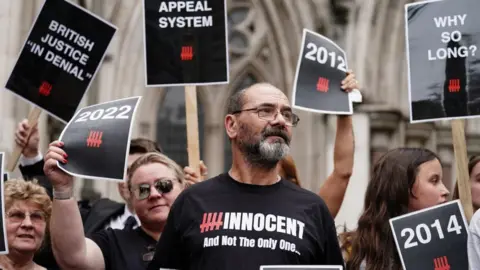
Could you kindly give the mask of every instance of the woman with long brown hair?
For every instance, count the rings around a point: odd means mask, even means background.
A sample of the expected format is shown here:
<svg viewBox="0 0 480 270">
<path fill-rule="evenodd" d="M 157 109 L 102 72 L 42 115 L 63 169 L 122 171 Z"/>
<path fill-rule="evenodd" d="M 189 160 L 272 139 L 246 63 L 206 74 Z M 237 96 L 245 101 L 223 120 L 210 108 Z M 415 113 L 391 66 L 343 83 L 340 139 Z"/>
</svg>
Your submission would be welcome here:
<svg viewBox="0 0 480 270">
<path fill-rule="evenodd" d="M 426 149 L 418 148 L 398 148 L 389 151 L 379 159 L 374 166 L 372 176 L 367 188 L 364 203 L 364 211 L 360 217 L 356 231 L 345 233 L 340 236 L 343 249 L 345 253 L 346 265 L 348 270 L 398 270 L 402 269 L 401 263 L 397 253 L 392 232 L 389 223 L 389 219 L 411 212 L 423 209 L 446 202 L 449 193 L 442 181 L 442 166 L 436 154 Z"/>
</svg>

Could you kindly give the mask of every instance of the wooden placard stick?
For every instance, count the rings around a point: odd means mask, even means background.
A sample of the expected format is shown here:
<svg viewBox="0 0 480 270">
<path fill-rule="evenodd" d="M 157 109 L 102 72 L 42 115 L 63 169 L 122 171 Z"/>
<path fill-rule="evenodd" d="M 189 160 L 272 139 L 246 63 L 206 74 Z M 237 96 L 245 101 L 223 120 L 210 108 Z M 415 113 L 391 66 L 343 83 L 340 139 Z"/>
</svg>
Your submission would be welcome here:
<svg viewBox="0 0 480 270">
<path fill-rule="evenodd" d="M 198 121 L 197 98 L 196 86 L 192 85 L 186 85 L 185 88 L 185 95 L 186 117 L 187 139 L 187 148 L 188 154 L 189 166 L 196 171 L 199 176 L 201 175 L 199 170 L 200 156 L 199 140 Z"/>
<path fill-rule="evenodd" d="M 455 158 L 459 196 L 467 221 L 470 222 L 470 220 L 473 215 L 473 210 L 471 189 L 469 173 L 468 172 L 468 161 L 466 145 L 464 126 L 464 120 L 460 119 L 451 120 L 452 135 Z"/>
<path fill-rule="evenodd" d="M 10 172 L 13 172 L 23 151 L 23 148 L 19 147 L 15 142 L 15 145 L 12 153 L 9 159 L 7 170 Z M 28 116 L 28 124 L 30 128 L 28 132 L 27 138 L 29 138 L 34 125 L 37 124 L 40 115 L 42 111 L 42 109 L 36 106 L 34 106 L 32 110 L 30 112 Z"/>
</svg>

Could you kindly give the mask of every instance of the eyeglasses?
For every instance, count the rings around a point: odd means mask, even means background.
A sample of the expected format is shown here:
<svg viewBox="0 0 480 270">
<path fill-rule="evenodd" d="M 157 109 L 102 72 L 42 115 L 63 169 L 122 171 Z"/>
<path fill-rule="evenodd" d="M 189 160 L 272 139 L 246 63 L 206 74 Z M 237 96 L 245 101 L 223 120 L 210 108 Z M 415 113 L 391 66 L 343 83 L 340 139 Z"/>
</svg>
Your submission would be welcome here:
<svg viewBox="0 0 480 270">
<path fill-rule="evenodd" d="M 27 216 L 29 217 L 32 223 L 37 223 L 46 222 L 46 217 L 44 213 L 40 211 L 36 211 L 32 213 L 28 213 L 28 214 L 22 211 L 18 210 L 13 210 L 7 214 L 8 219 L 12 222 L 15 223 L 21 223 L 25 220 Z"/>
<path fill-rule="evenodd" d="M 276 118 L 279 111 L 274 107 L 267 106 L 259 107 L 247 109 L 235 111 L 231 114 L 237 114 L 246 111 L 255 111 L 260 119 L 262 119 L 268 121 L 272 121 Z M 282 116 L 285 120 L 287 125 L 295 127 L 298 123 L 300 119 L 297 115 L 290 110 L 282 110 L 284 111 L 280 111 L 280 112 Z"/>
<path fill-rule="evenodd" d="M 143 184 L 140 184 L 129 189 L 133 192 L 136 199 L 141 200 L 148 199 L 151 194 L 151 189 L 152 185 L 147 183 Z M 153 185 L 157 191 L 158 193 L 165 194 L 170 192 L 173 188 L 173 180 L 169 179 L 159 179 L 154 182 Z"/>
</svg>

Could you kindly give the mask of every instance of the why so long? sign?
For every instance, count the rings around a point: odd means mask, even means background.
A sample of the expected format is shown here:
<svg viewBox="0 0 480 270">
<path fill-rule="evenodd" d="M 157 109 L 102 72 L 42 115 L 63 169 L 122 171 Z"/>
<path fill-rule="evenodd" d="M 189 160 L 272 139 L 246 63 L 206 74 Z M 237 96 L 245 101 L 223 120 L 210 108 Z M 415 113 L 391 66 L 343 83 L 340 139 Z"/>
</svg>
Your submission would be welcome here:
<svg viewBox="0 0 480 270">
<path fill-rule="evenodd" d="M 435 50 L 428 49 L 428 61 L 443 60 L 447 58 L 467 57 L 471 56 L 475 56 L 477 49 L 477 45 L 473 44 L 469 46 L 463 45 L 456 47 L 439 48 Z M 460 14 L 462 15 L 441 16 L 433 18 L 434 23 L 437 28 L 455 28 L 460 27 L 465 25 L 465 21 L 468 14 Z M 463 36 L 461 31 L 457 30 L 447 31 L 441 33 L 441 43 L 447 44 L 452 41 L 455 42 L 460 42 Z"/>
</svg>

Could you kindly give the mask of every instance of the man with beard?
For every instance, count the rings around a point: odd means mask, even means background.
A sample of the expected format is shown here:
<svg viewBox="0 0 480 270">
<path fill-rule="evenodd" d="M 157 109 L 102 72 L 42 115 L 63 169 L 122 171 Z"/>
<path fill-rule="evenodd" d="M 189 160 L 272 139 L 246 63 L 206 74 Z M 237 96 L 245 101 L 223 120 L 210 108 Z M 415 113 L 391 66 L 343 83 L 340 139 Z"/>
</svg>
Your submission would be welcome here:
<svg viewBox="0 0 480 270">
<path fill-rule="evenodd" d="M 193 186 L 183 192 L 177 199 L 171 209 L 166 226 L 157 245 L 154 257 L 148 268 L 149 270 L 168 269 L 227 269 L 231 270 L 242 269 L 249 270 L 258 269 L 263 265 L 344 265 L 337 238 L 334 221 L 322 199 L 314 193 L 301 188 L 279 176 L 278 162 L 288 153 L 293 129 L 299 121 L 299 117 L 293 112 L 288 99 L 282 91 L 269 84 L 262 83 L 254 85 L 231 96 L 228 101 L 227 114 L 224 121 L 227 134 L 230 138 L 233 158 L 232 167 L 228 172 Z"/>
</svg>

